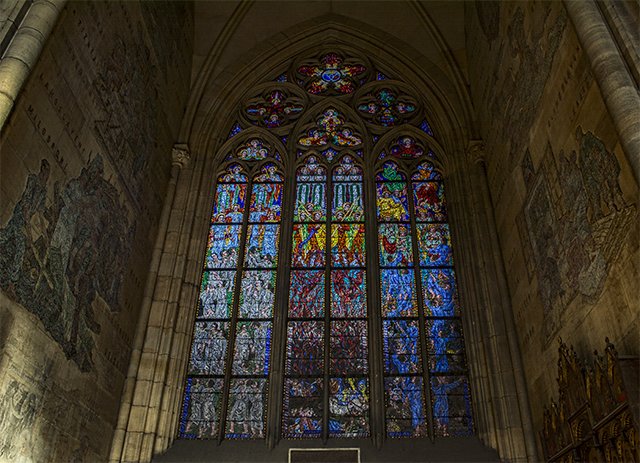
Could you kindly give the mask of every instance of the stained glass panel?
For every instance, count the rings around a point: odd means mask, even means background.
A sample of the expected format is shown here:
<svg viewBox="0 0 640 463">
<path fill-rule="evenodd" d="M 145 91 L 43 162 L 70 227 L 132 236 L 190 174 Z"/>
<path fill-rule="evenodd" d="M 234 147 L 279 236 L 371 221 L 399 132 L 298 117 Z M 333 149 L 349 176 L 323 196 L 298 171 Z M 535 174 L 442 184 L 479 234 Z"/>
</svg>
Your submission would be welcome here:
<svg viewBox="0 0 640 463">
<path fill-rule="evenodd" d="M 425 307 L 425 314 L 428 316 L 445 317 L 459 315 L 460 310 L 458 302 L 454 269 L 422 269 L 422 280 L 423 296 Z"/>
<path fill-rule="evenodd" d="M 412 176 L 412 180 L 417 181 L 438 181 L 442 179 L 439 173 L 435 168 L 433 164 L 429 162 L 423 162 L 417 166 L 416 172 Z M 432 154 L 431 152 L 428 154 Z"/>
<path fill-rule="evenodd" d="M 471 416 L 471 402 L 469 390 L 468 381 L 465 376 L 441 376 L 437 375 L 431 377 L 431 389 L 434 423 L 434 430 L 436 435 L 444 437 L 449 436 L 468 436 L 473 434 L 473 422 Z"/>
<path fill-rule="evenodd" d="M 347 94 L 353 93 L 355 89 L 355 83 L 354 78 L 364 73 L 366 70 L 365 66 L 361 64 L 351 64 L 345 63 L 343 58 L 336 53 L 332 52 L 323 56 L 320 61 L 312 64 L 306 64 L 298 67 L 297 71 L 300 75 L 308 77 L 307 83 L 305 87 L 308 92 L 316 95 L 328 93 Z"/>
<path fill-rule="evenodd" d="M 336 221 L 353 222 L 364 221 L 363 195 L 362 182 L 348 183 L 338 182 L 333 184 L 333 214 L 332 219 Z"/>
<path fill-rule="evenodd" d="M 384 379 L 386 404 L 386 428 L 388 437 L 422 437 L 427 436 L 428 432 L 425 416 L 425 405 L 423 393 L 423 382 L 422 377 L 389 377 Z"/>
<path fill-rule="evenodd" d="M 406 180 L 406 176 L 398 169 L 398 166 L 395 162 L 390 161 L 383 163 L 382 169 L 376 176 L 376 181 L 390 181 L 395 182 L 402 181 Z"/>
<path fill-rule="evenodd" d="M 258 139 L 251 139 L 245 144 L 238 148 L 236 152 L 236 157 L 243 160 L 262 160 L 266 158 L 269 154 L 269 150 L 262 140 Z"/>
<path fill-rule="evenodd" d="M 404 182 L 386 182 L 377 184 L 377 209 L 378 219 L 383 222 L 392 221 L 409 221 L 409 212 L 406 185 Z"/>
<path fill-rule="evenodd" d="M 282 199 L 282 184 L 264 183 L 258 183 L 253 185 L 250 207 L 249 218 L 249 222 L 279 222 L 281 213 Z"/>
<path fill-rule="evenodd" d="M 289 94 L 280 90 L 274 90 L 260 98 L 256 98 L 253 104 L 249 105 L 244 109 L 251 120 L 258 125 L 262 125 L 268 128 L 275 128 L 284 125 L 298 116 L 303 111 L 303 106 L 300 99 L 295 97 L 290 97 Z"/>
<path fill-rule="evenodd" d="M 260 225 L 248 225 L 248 235 L 245 252 L 245 267 L 271 268 L 275 268 L 277 264 L 277 247 L 279 232 L 279 225 L 274 224 Z"/>
<path fill-rule="evenodd" d="M 339 164 L 335 168 L 333 172 L 333 180 L 337 182 L 345 182 L 362 181 L 362 169 L 357 165 L 356 165 L 354 160 L 350 155 L 346 155 L 342 157 Z"/>
<path fill-rule="evenodd" d="M 232 372 L 235 375 L 268 375 L 272 327 L 271 322 L 253 321 L 248 322 L 238 322 L 236 330 L 236 334 Z"/>
<path fill-rule="evenodd" d="M 322 317 L 324 312 L 325 270 L 291 270 L 291 279 L 289 305 L 289 318 Z"/>
<path fill-rule="evenodd" d="M 239 315 L 240 318 L 269 318 L 273 316 L 273 308 L 275 297 L 276 271 L 247 271 L 243 272 L 241 287 Z"/>
<path fill-rule="evenodd" d="M 326 216 L 326 188 L 325 183 L 304 183 L 302 182 L 297 184 L 296 191 L 296 203 L 294 211 L 294 221 L 301 222 L 320 222 L 325 220 Z"/>
<path fill-rule="evenodd" d="M 329 435 L 336 437 L 367 437 L 369 434 L 369 393 L 368 380 L 365 378 L 331 378 L 329 385 L 330 390 L 329 405 L 330 416 L 329 419 Z"/>
<path fill-rule="evenodd" d="M 185 390 L 185 395 L 183 411 L 180 427 L 181 438 L 198 439 L 217 438 L 219 416 L 221 407 L 221 402 L 223 383 L 223 379 L 209 378 L 188 378 Z"/>
<path fill-rule="evenodd" d="M 228 268 L 235 269 L 237 264 L 238 251 L 240 243 L 240 225 L 212 225 L 209 233 L 207 250 L 205 258 L 207 268 Z"/>
<path fill-rule="evenodd" d="M 264 412 L 266 399 L 267 379 L 255 379 L 235 378 L 231 380 L 226 425 L 226 432 L 225 437 L 233 439 L 244 438 L 261 438 L 265 435 L 264 431 L 265 425 Z"/>
<path fill-rule="evenodd" d="M 235 271 L 205 271 L 203 274 L 199 303 L 198 318 L 226 318 L 230 317 L 233 300 L 233 294 L 235 283 Z"/>
<path fill-rule="evenodd" d="M 381 292 L 382 314 L 385 317 L 398 317 L 417 316 L 417 295 L 413 269 L 381 269 Z"/>
<path fill-rule="evenodd" d="M 431 182 L 417 182 L 413 184 L 414 190 L 414 201 L 416 212 L 416 221 L 442 222 L 447 220 L 444 195 L 444 191 L 441 183 Z"/>
<path fill-rule="evenodd" d="M 323 406 L 323 379 L 287 379 L 285 382 L 283 414 L 283 433 L 286 438 L 320 437 L 322 428 Z"/>
<path fill-rule="evenodd" d="M 299 145 L 307 147 L 321 147 L 331 144 L 337 147 L 354 147 L 362 144 L 362 139 L 349 128 L 345 124 L 345 119 L 335 108 L 329 108 L 316 120 L 316 128 L 308 130 L 306 136 L 301 137 L 298 141 Z"/>
<path fill-rule="evenodd" d="M 331 317 L 366 317 L 366 281 L 365 270 L 354 269 L 348 270 L 335 270 L 331 272 Z"/>
<path fill-rule="evenodd" d="M 254 177 L 254 182 L 280 182 L 284 181 L 284 177 L 278 172 L 278 167 L 273 163 L 265 163 L 261 168 L 259 173 Z M 277 159 L 281 159 L 278 153 L 276 153 L 274 157 Z"/>
<path fill-rule="evenodd" d="M 207 322 L 196 322 L 194 330 L 193 340 L 188 374 L 224 375 L 225 358 L 229 329 L 229 322 Z"/>
<path fill-rule="evenodd" d="M 326 170 L 323 166 L 319 164 L 315 156 L 310 156 L 305 160 L 305 164 L 301 166 L 297 170 L 296 177 L 299 182 L 303 182 L 326 181 Z"/>
<path fill-rule="evenodd" d="M 300 375 L 318 375 L 323 373 L 324 349 L 324 322 L 320 321 L 288 321 L 286 363 L 285 374 Z"/>
<path fill-rule="evenodd" d="M 383 320 L 383 347 L 385 370 L 386 373 L 397 374 L 408 374 L 421 372 L 419 337 L 419 328 L 417 320 Z"/>
<path fill-rule="evenodd" d="M 417 224 L 417 231 L 419 247 L 420 261 L 420 266 L 451 266 L 453 262 L 451 247 L 451 241 L 448 224 Z"/>
<path fill-rule="evenodd" d="M 340 320 L 331 322 L 330 354 L 330 372 L 333 374 L 351 374 L 366 373 L 368 369 L 367 332 L 367 322 L 364 320 Z"/>
<path fill-rule="evenodd" d="M 246 184 L 222 183 L 218 183 L 216 193 L 216 199 L 213 210 L 212 217 L 212 222 L 223 223 L 242 223 L 245 204 Z"/>
<path fill-rule="evenodd" d="M 427 329 L 429 352 L 429 362 L 431 370 L 439 373 L 460 372 L 465 370 L 464 345 L 461 323 L 459 319 L 436 319 L 427 321 Z"/>
<path fill-rule="evenodd" d="M 247 176 L 243 173 L 243 169 L 241 165 L 233 163 L 229 165 L 225 171 L 218 177 L 218 182 L 247 182 Z"/>
<path fill-rule="evenodd" d="M 292 267 L 324 267 L 325 261 L 326 226 L 322 224 L 294 224 L 293 230 Z"/>
<path fill-rule="evenodd" d="M 378 229 L 379 241 L 379 246 L 380 266 L 389 267 L 409 267 L 413 265 L 410 225 L 406 224 L 380 224 Z"/>
<path fill-rule="evenodd" d="M 364 243 L 364 239 L 365 233 L 364 224 L 332 224 L 331 245 L 332 265 L 339 267 L 365 266 Z"/>
</svg>

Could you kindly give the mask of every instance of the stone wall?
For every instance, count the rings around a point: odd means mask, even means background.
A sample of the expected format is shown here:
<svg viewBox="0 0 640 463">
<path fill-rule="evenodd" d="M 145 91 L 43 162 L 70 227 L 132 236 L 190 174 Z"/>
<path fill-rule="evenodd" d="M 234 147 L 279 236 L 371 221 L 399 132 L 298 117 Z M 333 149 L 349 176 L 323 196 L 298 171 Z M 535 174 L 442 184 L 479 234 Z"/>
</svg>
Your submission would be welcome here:
<svg viewBox="0 0 640 463">
<path fill-rule="evenodd" d="M 0 335 L 0 461 L 106 461 L 109 450 L 139 312 L 142 292 L 171 167 L 171 148 L 176 139 L 187 98 L 191 65 L 193 25 L 191 6 L 181 2 L 68 2 L 0 138 Z"/>
<path fill-rule="evenodd" d="M 636 282 L 640 281 L 638 266 L 638 189 L 585 54 L 561 2 L 512 2 L 483 1 L 466 5 L 467 39 L 472 95 L 481 135 L 485 142 L 488 177 L 530 396 L 535 430 L 541 430 L 542 405 L 551 398 L 556 387 L 557 341 L 560 337 L 585 357 L 609 337 L 621 354 L 638 355 L 640 304 Z"/>
</svg>

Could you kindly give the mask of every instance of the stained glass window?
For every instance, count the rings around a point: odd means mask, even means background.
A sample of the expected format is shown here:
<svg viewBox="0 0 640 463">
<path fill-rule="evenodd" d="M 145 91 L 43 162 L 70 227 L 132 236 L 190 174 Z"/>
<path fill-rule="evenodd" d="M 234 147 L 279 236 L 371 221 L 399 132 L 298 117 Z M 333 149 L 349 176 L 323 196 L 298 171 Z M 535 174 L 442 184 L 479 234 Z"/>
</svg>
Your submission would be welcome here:
<svg viewBox="0 0 640 463">
<path fill-rule="evenodd" d="M 331 51 L 295 63 L 277 78 L 256 88 L 230 122 L 229 138 L 221 148 L 212 188 L 213 199 L 186 378 L 179 436 L 191 439 L 259 439 L 276 436 L 292 439 L 363 438 L 377 432 L 377 437 L 402 438 L 464 436 L 473 433 L 471 400 L 452 243 L 443 178 L 438 168 L 431 130 L 421 102 L 408 85 L 379 73 L 369 59 Z"/>
</svg>

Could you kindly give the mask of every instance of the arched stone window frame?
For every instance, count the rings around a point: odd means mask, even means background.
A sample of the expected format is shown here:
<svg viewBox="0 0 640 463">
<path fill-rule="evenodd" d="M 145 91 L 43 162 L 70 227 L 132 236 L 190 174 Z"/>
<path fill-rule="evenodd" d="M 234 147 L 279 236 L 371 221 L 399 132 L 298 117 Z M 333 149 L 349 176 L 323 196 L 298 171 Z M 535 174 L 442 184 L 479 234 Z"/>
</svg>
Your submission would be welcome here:
<svg viewBox="0 0 640 463">
<path fill-rule="evenodd" d="M 229 115 L 249 89 L 297 56 L 335 45 L 347 53 L 376 56 L 377 64 L 390 75 L 399 75 L 412 84 L 431 117 L 430 121 L 443 147 L 442 165 L 447 194 L 451 231 L 457 250 L 457 265 L 461 299 L 466 311 L 465 329 L 472 391 L 477 405 L 475 416 L 478 436 L 505 459 L 536 458 L 525 385 L 513 319 L 482 158 L 482 143 L 475 138 L 468 94 L 461 80 L 451 82 L 436 66 L 410 47 L 372 28 L 334 17 L 297 26 L 287 37 L 279 37 L 257 49 L 223 74 L 213 78 L 213 54 L 208 58 L 201 77 L 196 83 L 179 138 L 188 142 L 192 159 L 188 165 L 176 161 L 160 225 L 156 254 L 152 263 L 118 423 L 112 446 L 112 460 L 145 459 L 168 448 L 175 438 L 180 411 L 181 392 L 189 351 L 194 304 L 198 294 L 203 244 L 212 200 L 210 182 L 217 167 L 215 155 L 225 141 L 229 126 Z M 266 441 L 271 448 L 275 445 L 278 436 L 269 435 Z M 374 436 L 374 446 L 382 446 L 378 431 Z M 374 46 L 370 37 L 377 37 Z"/>
</svg>

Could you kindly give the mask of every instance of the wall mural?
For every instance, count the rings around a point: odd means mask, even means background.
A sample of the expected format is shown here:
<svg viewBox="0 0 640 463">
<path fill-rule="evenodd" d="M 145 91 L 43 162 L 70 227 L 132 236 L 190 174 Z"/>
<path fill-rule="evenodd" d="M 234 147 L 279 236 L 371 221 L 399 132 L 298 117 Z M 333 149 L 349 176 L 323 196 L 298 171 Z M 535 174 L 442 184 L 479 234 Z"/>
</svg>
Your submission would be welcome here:
<svg viewBox="0 0 640 463">
<path fill-rule="evenodd" d="M 560 325 L 563 312 L 577 296 L 581 296 L 588 302 L 594 303 L 602 292 L 611 264 L 615 260 L 632 228 L 636 215 L 636 207 L 624 201 L 618 178 L 621 169 L 616 158 L 594 134 L 578 128 L 576 134 L 579 150 L 566 155 L 562 151 L 556 158 L 549 147 L 539 167 L 535 171 L 528 150 L 525 155 L 521 167 L 527 190 L 524 208 L 518 218 L 518 228 L 522 242 L 530 278 L 537 277 L 539 295 L 544 308 L 544 323 L 542 334 L 546 344 L 552 340 Z"/>
<path fill-rule="evenodd" d="M 63 184 L 56 182 L 52 185 L 53 195 L 49 200 L 47 192 L 51 190 L 50 165 L 46 159 L 42 160 L 39 172 L 28 175 L 24 190 L 9 220 L 0 231 L 0 287 L 7 296 L 24 306 L 41 320 L 46 330 L 60 346 L 68 358 L 74 361 L 82 371 L 90 371 L 93 367 L 92 353 L 94 346 L 93 334 L 100 333 L 100 325 L 96 322 L 93 305 L 98 296 L 113 311 L 119 310 L 119 296 L 123 280 L 123 270 L 126 266 L 136 227 L 130 224 L 116 188 L 104 178 L 102 156 L 96 155 L 82 170 L 79 175 Z"/>
</svg>

